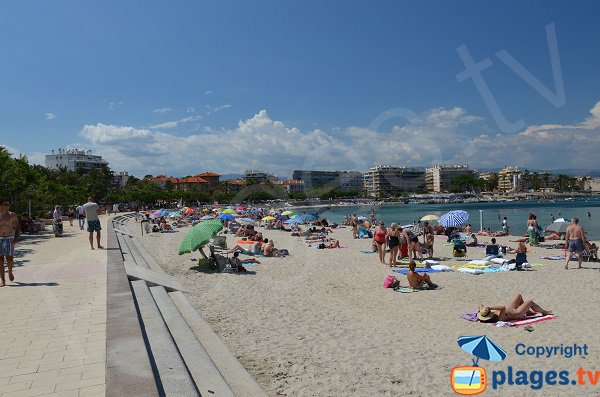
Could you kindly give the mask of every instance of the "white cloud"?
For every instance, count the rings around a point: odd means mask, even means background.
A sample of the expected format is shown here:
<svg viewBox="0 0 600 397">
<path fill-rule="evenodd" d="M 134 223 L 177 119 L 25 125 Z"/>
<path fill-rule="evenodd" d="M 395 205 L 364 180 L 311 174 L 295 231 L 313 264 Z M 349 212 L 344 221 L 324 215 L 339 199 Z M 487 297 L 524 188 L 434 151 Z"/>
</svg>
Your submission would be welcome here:
<svg viewBox="0 0 600 397">
<path fill-rule="evenodd" d="M 205 113 L 208 115 L 219 112 L 220 111 L 231 107 L 233 105 L 227 104 L 225 104 L 217 107 L 213 107 L 209 105 L 206 105 L 207 112 Z"/>
<path fill-rule="evenodd" d="M 204 95 L 209 95 L 214 93 L 213 91 L 207 90 L 204 92 Z"/>
<path fill-rule="evenodd" d="M 57 117 L 58 116 L 54 113 L 48 112 L 50 113 L 45 113 L 45 119 L 48 120 L 56 119 Z"/>
<path fill-rule="evenodd" d="M 154 129 L 175 128 L 180 124 L 182 124 L 190 122 L 195 120 L 199 118 L 199 116 L 193 117 L 195 116 L 189 116 L 182 119 L 176 121 L 172 121 L 166 122 L 160 124 L 152 125 L 148 128 Z"/>
<path fill-rule="evenodd" d="M 152 113 L 155 113 L 164 114 L 169 112 L 173 109 L 166 107 L 162 108 L 158 108 L 153 110 Z"/>
<path fill-rule="evenodd" d="M 118 105 L 122 105 L 123 103 L 122 101 L 116 102 L 112 101 L 110 102 L 109 102 L 106 108 L 107 111 L 114 111 L 116 106 Z"/>
<path fill-rule="evenodd" d="M 369 128 L 352 126 L 327 132 L 317 128 L 304 131 L 271 118 L 265 109 L 248 119 L 240 121 L 233 129 L 215 129 L 206 127 L 200 132 L 184 136 L 125 126 L 97 124 L 85 126 L 80 133 L 95 151 L 104 155 L 114 169 L 128 170 L 136 175 L 155 174 L 167 171 L 171 174 L 182 175 L 208 170 L 224 173 L 238 173 L 250 168 L 265 170 L 281 175 L 289 175 L 293 169 L 320 169 L 324 170 L 347 169 L 363 171 L 377 164 L 427 166 L 435 163 L 468 164 L 472 167 L 500 167 L 513 164 L 523 167 L 548 169 L 571 168 L 600 168 L 600 157 L 595 153 L 600 144 L 600 106 L 596 105 L 591 111 L 591 116 L 579 123 L 568 125 L 548 124 L 530 126 L 520 133 L 509 135 L 496 133 L 488 128 L 479 117 L 471 115 L 461 108 L 431 110 L 410 121 L 391 127 L 385 131 L 375 131 Z M 185 122 L 186 118 L 174 123 Z"/>
</svg>

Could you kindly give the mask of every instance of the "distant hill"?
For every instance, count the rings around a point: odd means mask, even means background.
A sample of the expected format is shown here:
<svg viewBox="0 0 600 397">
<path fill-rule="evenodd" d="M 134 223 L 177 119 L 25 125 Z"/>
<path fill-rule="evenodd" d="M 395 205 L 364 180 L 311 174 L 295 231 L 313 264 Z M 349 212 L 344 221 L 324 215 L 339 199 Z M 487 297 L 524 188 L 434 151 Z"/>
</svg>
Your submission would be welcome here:
<svg viewBox="0 0 600 397">
<path fill-rule="evenodd" d="M 221 175 L 219 180 L 221 181 L 225 181 L 235 179 L 239 179 L 244 177 L 244 175 L 242 174 L 224 174 L 226 175 Z"/>
<path fill-rule="evenodd" d="M 558 169 L 554 170 L 549 171 L 554 174 L 562 174 L 572 176 L 583 176 L 600 177 L 600 170 L 584 169 Z"/>
</svg>

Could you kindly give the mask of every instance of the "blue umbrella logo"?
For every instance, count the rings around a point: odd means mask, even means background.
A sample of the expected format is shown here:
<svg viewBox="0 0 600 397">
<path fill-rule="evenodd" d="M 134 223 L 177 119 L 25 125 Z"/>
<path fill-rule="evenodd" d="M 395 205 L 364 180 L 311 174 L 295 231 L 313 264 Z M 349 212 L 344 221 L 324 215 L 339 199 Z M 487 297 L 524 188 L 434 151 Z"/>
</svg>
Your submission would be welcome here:
<svg viewBox="0 0 600 397">
<path fill-rule="evenodd" d="M 476 357 L 473 361 L 473 366 L 477 368 L 479 359 L 482 359 L 492 361 L 501 361 L 506 358 L 507 354 L 504 350 L 485 336 L 462 336 L 458 338 L 458 345 L 466 352 Z M 476 371 L 473 371 L 468 384 L 471 387 Z"/>
<path fill-rule="evenodd" d="M 458 344 L 464 351 L 477 357 L 473 362 L 473 366 L 477 366 L 479 359 L 483 359 L 493 361 L 501 361 L 506 358 L 507 354 L 504 350 L 485 336 L 462 336 L 458 338 Z"/>
</svg>

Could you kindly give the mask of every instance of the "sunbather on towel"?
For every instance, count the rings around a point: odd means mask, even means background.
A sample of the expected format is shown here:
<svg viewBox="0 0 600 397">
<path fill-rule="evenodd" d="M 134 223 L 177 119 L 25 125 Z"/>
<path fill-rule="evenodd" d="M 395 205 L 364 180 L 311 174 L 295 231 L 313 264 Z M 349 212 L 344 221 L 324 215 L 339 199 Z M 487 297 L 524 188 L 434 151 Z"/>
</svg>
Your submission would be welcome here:
<svg viewBox="0 0 600 397">
<path fill-rule="evenodd" d="M 415 272 L 416 265 L 415 261 L 411 260 L 409 264 L 409 270 L 407 274 L 408 284 L 409 282 L 410 287 L 415 288 L 421 288 L 427 285 L 432 289 L 438 288 L 438 285 L 433 283 L 430 278 L 428 274 L 419 274 Z"/>
<path fill-rule="evenodd" d="M 524 301 L 521 295 L 517 293 L 506 306 L 490 306 L 480 305 L 477 315 L 478 319 L 482 322 L 493 323 L 500 321 L 517 320 L 523 319 L 528 315 L 532 315 L 536 313 L 540 313 L 544 315 L 552 314 L 552 312 L 545 310 L 531 300 Z"/>
</svg>

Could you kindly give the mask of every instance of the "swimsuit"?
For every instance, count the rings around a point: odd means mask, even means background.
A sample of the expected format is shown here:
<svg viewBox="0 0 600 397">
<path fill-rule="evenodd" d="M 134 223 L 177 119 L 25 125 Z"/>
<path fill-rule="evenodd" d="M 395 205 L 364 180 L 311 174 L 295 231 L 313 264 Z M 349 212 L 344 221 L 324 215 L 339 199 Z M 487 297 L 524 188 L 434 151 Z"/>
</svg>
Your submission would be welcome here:
<svg viewBox="0 0 600 397">
<path fill-rule="evenodd" d="M 581 252 L 584 250 L 583 241 L 582 239 L 569 239 L 568 244 L 569 252 Z"/>
<path fill-rule="evenodd" d="M 399 238 L 396 236 L 389 236 L 389 239 L 388 244 L 390 249 L 395 247 L 399 245 Z"/>
<path fill-rule="evenodd" d="M 14 236 L 9 236 L 7 237 L 0 237 L 0 257 L 10 257 L 14 256 L 14 247 L 12 243 L 14 240 Z"/>
<path fill-rule="evenodd" d="M 88 223 L 87 231 L 91 233 L 95 231 L 97 232 L 101 230 L 102 230 L 101 225 L 99 220 L 89 220 L 88 218 L 87 225 Z"/>
<path fill-rule="evenodd" d="M 376 242 L 381 244 L 385 242 L 386 238 L 386 233 L 384 232 L 379 231 L 375 233 L 375 240 Z"/>
</svg>

